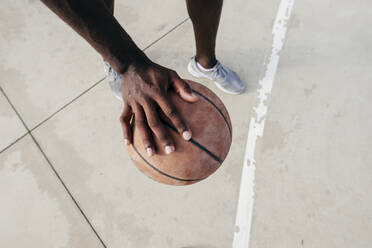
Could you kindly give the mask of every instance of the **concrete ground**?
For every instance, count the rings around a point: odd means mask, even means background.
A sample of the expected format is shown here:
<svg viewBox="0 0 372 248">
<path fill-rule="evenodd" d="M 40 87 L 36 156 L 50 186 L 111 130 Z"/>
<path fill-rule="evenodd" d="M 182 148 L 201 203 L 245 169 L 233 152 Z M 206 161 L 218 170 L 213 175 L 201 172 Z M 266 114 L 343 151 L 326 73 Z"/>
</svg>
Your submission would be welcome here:
<svg viewBox="0 0 372 248">
<path fill-rule="evenodd" d="M 258 248 L 285 247 L 368 248 L 372 242 L 372 198 L 369 191 L 372 187 L 372 131 L 372 93 L 372 32 L 368 25 L 372 22 L 372 4 L 367 1 L 325 0 L 316 2 L 307 0 L 225 0 L 217 44 L 217 55 L 220 61 L 236 71 L 247 85 L 247 92 L 238 96 L 225 95 L 207 80 L 199 80 L 219 95 L 229 111 L 233 125 L 234 135 L 230 153 L 222 167 L 205 181 L 187 187 L 170 187 L 150 180 L 135 168 L 126 153 L 119 121 L 122 105 L 113 95 L 104 77 L 101 58 L 90 46 L 38 1 L 4 0 L 0 14 L 0 247 L 69 247 L 204 248 L 245 247 Z M 186 66 L 195 49 L 192 26 L 187 14 L 184 1 L 163 0 L 117 1 L 115 15 L 138 45 L 156 62 L 176 70 L 182 77 L 196 80 L 186 71 Z M 259 135 L 254 139 L 251 133 Z"/>
</svg>

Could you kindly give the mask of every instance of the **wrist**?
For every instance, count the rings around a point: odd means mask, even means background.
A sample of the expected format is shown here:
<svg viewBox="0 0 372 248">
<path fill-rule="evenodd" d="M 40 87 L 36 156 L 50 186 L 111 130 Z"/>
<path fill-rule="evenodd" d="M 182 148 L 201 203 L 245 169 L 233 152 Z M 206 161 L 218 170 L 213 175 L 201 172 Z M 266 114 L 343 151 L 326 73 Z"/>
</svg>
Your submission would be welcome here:
<svg viewBox="0 0 372 248">
<path fill-rule="evenodd" d="M 110 56 L 108 60 L 109 63 L 115 71 L 119 74 L 123 74 L 127 72 L 130 68 L 145 68 L 152 64 L 153 62 L 148 58 L 144 52 L 138 49 L 137 51 L 128 53 L 129 52 L 123 53 L 117 53 L 113 56 Z"/>
</svg>

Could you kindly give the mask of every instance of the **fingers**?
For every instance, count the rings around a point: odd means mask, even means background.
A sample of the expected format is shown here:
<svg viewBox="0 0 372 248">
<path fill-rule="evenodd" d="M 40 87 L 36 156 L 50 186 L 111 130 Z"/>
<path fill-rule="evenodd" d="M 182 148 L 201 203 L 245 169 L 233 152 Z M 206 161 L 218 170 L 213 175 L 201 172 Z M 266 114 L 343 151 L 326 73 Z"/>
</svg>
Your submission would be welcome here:
<svg viewBox="0 0 372 248">
<path fill-rule="evenodd" d="M 189 85 L 178 76 L 176 72 L 165 68 L 160 69 L 156 73 L 145 75 L 149 79 L 155 82 L 145 83 L 141 81 L 137 84 L 130 85 L 127 91 L 123 96 L 127 103 L 120 118 L 122 126 L 125 141 L 128 145 L 132 143 L 133 137 L 131 126 L 131 119 L 133 115 L 135 119 L 134 124 L 139 137 L 148 155 L 151 156 L 155 153 L 156 148 L 153 139 L 152 133 L 157 137 L 164 149 L 166 154 L 172 153 L 175 149 L 174 143 L 168 129 L 165 126 L 159 115 L 158 106 L 185 140 L 191 140 L 192 133 L 183 120 L 170 100 L 167 92 L 170 87 L 184 100 L 188 102 L 194 102 L 198 100 L 198 96 L 193 93 Z"/>
<path fill-rule="evenodd" d="M 137 130 L 140 135 L 142 142 L 143 145 L 148 155 L 148 156 L 152 156 L 154 154 L 155 150 L 153 145 L 152 142 L 150 131 L 148 127 L 146 119 L 145 114 L 142 107 L 137 103 L 133 103 L 132 106 L 135 117 L 135 126 Z"/>
<path fill-rule="evenodd" d="M 127 104 L 125 102 L 123 111 L 120 117 L 120 122 L 122 127 L 124 139 L 125 144 L 128 145 L 132 142 L 132 135 L 130 127 L 130 121 L 133 114 L 131 107 Z"/>
<path fill-rule="evenodd" d="M 173 141 L 164 125 L 160 120 L 158 111 L 156 110 L 156 106 L 153 100 L 149 99 L 143 104 L 143 108 L 145 112 L 147 120 L 148 125 L 152 131 L 160 141 L 163 146 L 166 153 L 167 154 L 168 154 L 172 153 L 175 149 L 175 147 Z"/>
<path fill-rule="evenodd" d="M 126 105 L 125 106 L 123 113 L 121 117 L 121 122 L 123 127 L 124 137 L 127 143 L 130 144 L 132 135 L 129 123 L 132 115 L 134 114 L 135 120 L 134 125 L 138 132 L 148 156 L 152 156 L 156 152 L 154 144 L 153 145 L 151 130 L 160 141 L 163 147 L 166 154 L 172 153 L 175 149 L 174 143 L 172 139 L 164 125 L 159 118 L 159 114 L 156 108 L 156 105 L 152 99 L 148 99 L 143 102 L 142 107 L 139 103 L 134 103 L 130 106 Z M 191 137 L 191 131 L 190 133 L 190 139 Z"/>
<path fill-rule="evenodd" d="M 194 102 L 198 100 L 198 96 L 194 93 L 192 91 L 189 85 L 174 72 L 171 77 L 173 84 L 172 84 L 174 89 L 180 97 L 184 100 L 188 102 Z"/>
<path fill-rule="evenodd" d="M 157 102 L 160 107 L 164 113 L 169 119 L 175 127 L 177 129 L 178 133 L 182 135 L 182 137 L 186 140 L 190 140 L 192 136 L 192 132 L 191 131 L 186 125 L 183 120 L 180 116 L 175 107 L 166 97 L 162 96 L 158 97 Z"/>
</svg>

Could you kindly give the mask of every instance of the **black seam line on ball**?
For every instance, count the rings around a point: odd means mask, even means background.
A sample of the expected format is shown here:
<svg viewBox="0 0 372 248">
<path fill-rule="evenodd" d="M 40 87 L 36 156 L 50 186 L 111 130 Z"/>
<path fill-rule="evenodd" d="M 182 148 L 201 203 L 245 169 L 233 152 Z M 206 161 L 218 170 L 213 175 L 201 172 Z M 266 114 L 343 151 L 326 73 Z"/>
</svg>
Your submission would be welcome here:
<svg viewBox="0 0 372 248">
<path fill-rule="evenodd" d="M 134 145 L 133 143 L 132 146 L 136 152 L 142 159 L 144 162 L 156 171 L 165 176 L 175 180 L 184 181 L 188 181 L 186 182 L 193 181 L 200 181 L 206 178 L 194 179 L 188 179 L 178 178 L 170 175 L 160 170 L 153 165 L 144 158 Z M 176 164 L 175 166 L 177 166 Z"/>
<path fill-rule="evenodd" d="M 222 112 L 216 105 L 216 104 L 207 97 L 202 94 L 199 92 L 193 89 L 192 88 L 192 92 L 193 92 L 204 98 L 204 99 L 214 106 L 223 118 L 225 122 L 228 127 L 231 137 L 232 135 L 232 131 L 230 126 L 227 120 L 227 119 Z"/>
<path fill-rule="evenodd" d="M 210 151 L 205 147 L 193 139 L 192 138 L 189 140 L 187 140 L 197 147 L 205 152 L 209 155 L 215 160 L 221 164 L 222 164 L 223 161 L 220 158 Z M 164 121 L 163 122 L 163 123 L 174 131 L 178 133 L 177 129 L 175 127 L 168 123 Z"/>
</svg>

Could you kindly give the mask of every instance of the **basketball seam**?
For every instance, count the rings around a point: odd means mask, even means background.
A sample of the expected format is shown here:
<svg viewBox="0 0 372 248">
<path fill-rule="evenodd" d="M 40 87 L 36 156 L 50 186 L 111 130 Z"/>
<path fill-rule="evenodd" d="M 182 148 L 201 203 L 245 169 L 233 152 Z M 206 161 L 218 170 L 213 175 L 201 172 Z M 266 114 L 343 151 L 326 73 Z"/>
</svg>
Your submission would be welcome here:
<svg viewBox="0 0 372 248">
<path fill-rule="evenodd" d="M 206 178 L 194 179 L 185 179 L 172 176 L 162 171 L 153 165 L 145 159 L 137 149 L 133 143 L 132 146 L 136 152 L 146 164 L 147 164 L 156 171 L 165 176 L 175 180 L 190 182 L 200 181 Z"/>
<path fill-rule="evenodd" d="M 221 164 L 222 164 L 223 161 L 216 155 L 212 152 L 210 151 L 205 147 L 193 139 L 192 138 L 188 141 L 190 142 L 197 147 L 208 154 L 208 155 Z M 175 132 L 177 132 L 178 133 L 176 128 L 170 124 L 165 121 L 162 122 Z"/>
<path fill-rule="evenodd" d="M 232 132 L 231 128 L 227 119 L 220 108 L 218 108 L 218 106 L 211 100 L 206 96 L 205 96 L 201 93 L 193 89 L 192 88 L 192 92 L 196 93 L 197 94 L 203 98 L 208 102 L 215 107 L 215 108 L 220 114 L 223 118 L 229 130 L 230 134 L 230 136 L 232 136 Z"/>
</svg>

